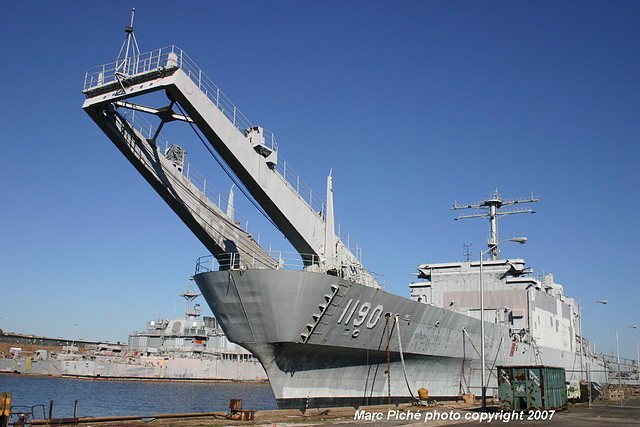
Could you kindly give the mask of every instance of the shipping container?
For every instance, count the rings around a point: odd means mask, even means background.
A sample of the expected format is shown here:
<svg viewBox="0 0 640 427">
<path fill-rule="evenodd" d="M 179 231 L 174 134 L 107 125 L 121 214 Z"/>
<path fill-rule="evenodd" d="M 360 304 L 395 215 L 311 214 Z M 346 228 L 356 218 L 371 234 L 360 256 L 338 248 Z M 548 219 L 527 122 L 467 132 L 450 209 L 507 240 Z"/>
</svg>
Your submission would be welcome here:
<svg viewBox="0 0 640 427">
<path fill-rule="evenodd" d="M 498 366 L 498 385 L 500 408 L 506 410 L 534 410 L 565 409 L 567 405 L 567 398 L 566 377 L 564 368 L 534 365 L 532 366 Z"/>
</svg>

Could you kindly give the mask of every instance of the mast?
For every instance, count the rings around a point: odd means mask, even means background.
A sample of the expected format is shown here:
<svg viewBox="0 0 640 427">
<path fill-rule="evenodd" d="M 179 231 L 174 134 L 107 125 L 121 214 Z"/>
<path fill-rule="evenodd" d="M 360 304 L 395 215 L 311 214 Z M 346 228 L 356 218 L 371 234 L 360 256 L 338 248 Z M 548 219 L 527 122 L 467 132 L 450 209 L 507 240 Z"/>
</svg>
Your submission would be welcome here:
<svg viewBox="0 0 640 427">
<path fill-rule="evenodd" d="M 497 188 L 491 197 L 487 197 L 482 201 L 470 204 L 458 205 L 455 200 L 451 210 L 468 209 L 481 209 L 484 211 L 465 215 L 458 216 L 455 220 L 481 217 L 488 218 L 490 225 L 490 231 L 487 246 L 491 249 L 490 254 L 492 260 L 497 260 L 499 255 L 498 242 L 499 244 L 498 233 L 498 218 L 507 215 L 522 213 L 536 213 L 532 209 L 528 208 L 500 211 L 503 207 L 519 204 L 537 202 L 539 201 L 538 197 L 531 194 L 529 198 L 512 199 L 502 199 Z"/>
<path fill-rule="evenodd" d="M 235 211 L 234 206 L 234 193 L 233 188 L 235 184 L 233 184 L 230 189 L 228 195 L 228 199 L 226 213 L 230 220 L 233 221 L 234 219 L 234 215 Z"/>
<path fill-rule="evenodd" d="M 334 270 L 336 267 L 335 263 L 336 257 L 336 240 L 334 220 L 333 191 L 332 182 L 333 184 L 332 170 L 327 178 L 326 199 L 325 221 L 324 238 L 324 254 L 323 252 L 325 267 L 328 270 Z"/>
<path fill-rule="evenodd" d="M 196 305 L 192 311 L 192 304 L 193 300 L 200 296 L 202 294 L 193 290 L 192 285 L 193 280 L 194 279 L 190 278 L 189 289 L 179 295 L 183 297 L 187 300 L 188 304 L 188 308 L 186 314 L 189 317 L 199 317 L 200 313 L 198 309 L 200 305 Z"/>
<path fill-rule="evenodd" d="M 126 76 L 128 74 L 129 66 L 133 58 L 134 58 L 140 55 L 140 51 L 134 32 L 134 26 L 135 8 L 132 8 L 130 23 L 124 30 L 126 34 L 125 39 L 120 49 L 116 62 L 116 72 Z"/>
</svg>

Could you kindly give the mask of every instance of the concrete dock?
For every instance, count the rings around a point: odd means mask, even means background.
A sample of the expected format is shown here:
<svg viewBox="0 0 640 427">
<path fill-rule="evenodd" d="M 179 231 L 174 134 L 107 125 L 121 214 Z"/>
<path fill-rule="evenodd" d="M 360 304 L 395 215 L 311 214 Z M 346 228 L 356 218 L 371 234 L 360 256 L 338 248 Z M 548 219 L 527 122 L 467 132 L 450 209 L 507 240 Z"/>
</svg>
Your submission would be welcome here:
<svg viewBox="0 0 640 427">
<path fill-rule="evenodd" d="M 532 413 L 501 411 L 496 407 L 491 407 L 489 412 L 479 412 L 479 404 L 466 404 L 457 402 L 443 403 L 428 407 L 406 404 L 397 406 L 393 405 L 384 405 L 355 408 L 335 408 L 307 410 L 304 414 L 297 410 L 278 410 L 256 411 L 252 421 L 242 421 L 227 418 L 228 413 L 220 412 L 189 414 L 170 414 L 147 417 L 132 417 L 84 418 L 59 420 L 32 420 L 28 425 L 41 425 L 143 427 L 169 427 L 180 426 L 191 427 L 247 425 L 268 426 L 342 426 L 347 425 L 388 426 L 425 426 L 459 425 L 466 426 L 489 424 L 569 426 L 601 426 L 607 424 L 613 426 L 640 426 L 640 398 L 632 398 L 625 401 L 621 406 L 619 401 L 603 401 L 588 408 L 586 404 L 570 405 L 567 410 L 557 411 L 536 411 Z"/>
</svg>

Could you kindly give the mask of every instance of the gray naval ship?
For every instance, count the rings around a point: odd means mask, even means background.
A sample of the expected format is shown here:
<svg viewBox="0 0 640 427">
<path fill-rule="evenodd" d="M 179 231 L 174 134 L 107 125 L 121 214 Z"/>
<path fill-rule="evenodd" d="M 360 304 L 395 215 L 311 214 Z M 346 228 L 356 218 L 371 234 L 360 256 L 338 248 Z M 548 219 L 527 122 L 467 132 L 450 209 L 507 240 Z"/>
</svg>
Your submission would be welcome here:
<svg viewBox="0 0 640 427">
<path fill-rule="evenodd" d="M 579 331 L 580 308 L 549 275 L 534 279 L 522 259 L 498 259 L 497 231 L 489 243 L 491 258 L 482 264 L 474 261 L 419 265 L 417 275 L 422 280 L 411 284 L 411 299 L 385 292 L 381 279 L 363 266 L 349 238 L 338 235 L 334 219 L 332 177 L 327 178 L 326 197 L 317 197 L 280 155 L 274 133 L 251 123 L 184 51 L 174 45 L 141 54 L 133 33 L 133 14 L 120 53 L 114 62 L 92 68 L 85 74 L 83 109 L 213 255 L 198 260 L 194 279 L 229 339 L 249 350 L 264 365 L 279 408 L 305 408 L 412 401 L 421 387 L 427 389 L 431 398 L 453 399 L 466 392 L 479 395 L 484 385 L 492 395 L 496 388 L 496 365 L 543 365 L 565 367 L 571 379 L 587 379 L 603 385 L 608 379 L 602 358 L 592 352 Z M 267 251 L 235 220 L 232 191 L 224 210 L 220 200 L 185 157 L 186 149 L 163 138 L 162 128 L 185 123 L 208 151 L 296 249 L 294 255 Z M 497 201 L 478 204 L 497 217 L 495 210 L 510 203 L 498 197 Z M 149 93 L 167 96 L 160 105 L 142 105 Z M 484 310 L 480 315 L 480 276 L 485 287 Z M 485 370 L 481 369 L 481 354 L 485 354 Z M 481 372 L 490 372 L 483 385 Z"/>
<path fill-rule="evenodd" d="M 82 343 L 83 351 L 79 351 L 81 345 L 66 345 L 59 352 L 42 349 L 27 351 L 16 344 L 9 355 L 0 359 L 0 372 L 80 378 L 130 380 L 197 381 L 231 381 L 258 382 L 267 381 L 266 373 L 256 358 L 245 349 L 229 341 L 214 317 L 202 316 L 199 304 L 192 306 L 193 300 L 202 294 L 190 289 L 181 294 L 189 303 L 184 317 L 148 321 L 146 330 L 133 332 L 129 335 L 127 345 L 104 343 Z"/>
<path fill-rule="evenodd" d="M 218 381 L 237 381 L 258 382 L 267 380 L 264 370 L 258 361 L 248 351 L 227 339 L 215 318 L 201 315 L 200 305 L 192 306 L 192 301 L 202 294 L 190 289 L 181 294 L 188 302 L 188 307 L 184 316 L 170 319 L 161 319 L 148 321 L 146 330 L 134 332 L 129 335 L 127 346 L 97 344 L 88 346 L 88 352 L 84 354 L 68 354 L 59 355 L 55 359 L 63 376 L 67 377 L 142 380 Z"/>
</svg>

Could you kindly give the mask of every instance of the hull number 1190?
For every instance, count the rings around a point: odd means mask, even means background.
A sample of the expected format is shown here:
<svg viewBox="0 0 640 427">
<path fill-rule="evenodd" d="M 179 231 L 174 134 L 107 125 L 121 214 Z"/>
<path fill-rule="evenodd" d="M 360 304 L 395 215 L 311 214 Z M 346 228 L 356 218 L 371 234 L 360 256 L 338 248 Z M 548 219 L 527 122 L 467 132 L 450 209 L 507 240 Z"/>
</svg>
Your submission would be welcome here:
<svg viewBox="0 0 640 427">
<path fill-rule="evenodd" d="M 371 307 L 371 303 L 367 302 L 360 304 L 360 300 L 355 301 L 350 299 L 344 309 L 337 322 L 337 323 L 346 325 L 350 323 L 353 317 L 353 326 L 359 327 L 366 322 L 366 327 L 370 329 L 375 327 L 382 315 L 383 311 L 383 305 L 378 305 L 372 309 Z"/>
</svg>

